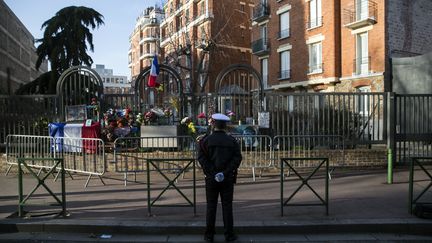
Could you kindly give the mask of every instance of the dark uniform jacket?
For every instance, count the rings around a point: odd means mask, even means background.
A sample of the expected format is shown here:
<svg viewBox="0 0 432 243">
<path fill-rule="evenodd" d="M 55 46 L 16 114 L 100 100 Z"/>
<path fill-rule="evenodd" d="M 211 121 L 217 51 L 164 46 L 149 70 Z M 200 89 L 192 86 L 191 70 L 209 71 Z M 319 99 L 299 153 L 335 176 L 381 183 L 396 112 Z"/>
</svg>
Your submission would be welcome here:
<svg viewBox="0 0 432 243">
<path fill-rule="evenodd" d="M 220 172 L 224 173 L 225 178 L 235 177 L 237 173 L 237 170 L 240 165 L 242 158 L 240 147 L 238 143 L 235 138 L 227 134 L 223 131 L 214 131 L 212 134 L 205 137 L 199 142 L 198 151 L 198 160 L 203 170 L 206 177 L 214 178 L 215 174 Z"/>
</svg>

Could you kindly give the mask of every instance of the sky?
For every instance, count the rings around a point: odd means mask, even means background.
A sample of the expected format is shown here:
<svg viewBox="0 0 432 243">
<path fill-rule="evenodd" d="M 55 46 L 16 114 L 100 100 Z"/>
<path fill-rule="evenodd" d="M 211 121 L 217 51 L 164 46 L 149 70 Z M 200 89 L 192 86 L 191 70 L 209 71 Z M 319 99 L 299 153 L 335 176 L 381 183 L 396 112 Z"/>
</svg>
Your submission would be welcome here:
<svg viewBox="0 0 432 243">
<path fill-rule="evenodd" d="M 97 64 L 104 64 L 106 68 L 113 69 L 114 75 L 120 75 L 127 76 L 130 80 L 130 72 L 128 65 L 129 37 L 135 27 L 136 19 L 146 7 L 157 5 L 161 6 L 162 0 L 4 0 L 4 1 L 31 33 L 36 40 L 43 36 L 43 31 L 40 26 L 47 20 L 54 16 L 56 12 L 65 7 L 70 6 L 82 6 L 89 7 L 94 9 L 104 16 L 104 20 L 105 24 L 92 31 L 93 35 L 94 52 L 89 51 L 89 55 L 93 58 L 93 67 Z"/>
</svg>

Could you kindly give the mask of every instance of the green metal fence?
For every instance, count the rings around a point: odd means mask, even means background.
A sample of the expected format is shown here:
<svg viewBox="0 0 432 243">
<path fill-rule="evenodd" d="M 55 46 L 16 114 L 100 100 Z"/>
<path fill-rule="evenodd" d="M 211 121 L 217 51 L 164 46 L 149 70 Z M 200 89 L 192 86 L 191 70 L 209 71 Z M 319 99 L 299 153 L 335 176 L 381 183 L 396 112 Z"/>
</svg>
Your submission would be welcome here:
<svg viewBox="0 0 432 243">
<path fill-rule="evenodd" d="M 426 194 L 432 186 L 432 181 L 431 168 L 428 168 L 427 165 L 431 165 L 432 159 L 432 157 L 412 157 L 411 159 L 409 179 L 409 213 L 413 214 L 414 207 L 418 204 L 432 204 L 432 201 L 427 201 L 427 199 L 424 199 Z M 415 173 L 415 168 L 416 164 L 421 170 L 420 171 L 425 173 L 427 175 L 427 179 L 428 185 L 423 188 L 423 190 L 414 197 L 414 193 Z"/>
<path fill-rule="evenodd" d="M 55 200 L 59 204 L 49 205 L 50 206 L 61 206 L 61 210 L 58 214 L 62 216 L 66 216 L 66 203 L 65 180 L 65 173 L 64 162 L 62 158 L 18 158 L 18 195 L 19 199 L 18 208 L 18 217 L 24 217 L 25 215 L 24 206 L 29 205 L 27 202 L 34 194 L 37 189 L 42 186 Z M 60 169 L 59 173 L 61 174 L 61 199 L 45 184 L 45 180 L 51 175 L 58 169 Z M 26 161 L 36 161 L 34 160 L 47 161 L 53 161 L 52 165 L 48 172 L 42 177 L 33 170 L 36 169 L 30 166 Z M 23 190 L 24 186 L 23 176 L 24 172 L 23 167 L 38 181 L 36 185 L 24 198 L 24 194 Z"/>
<path fill-rule="evenodd" d="M 281 211 L 281 216 L 285 215 L 284 214 L 284 206 L 325 206 L 326 210 L 326 215 L 330 214 L 329 213 L 329 159 L 316 157 L 316 158 L 311 157 L 309 158 L 281 158 L 280 161 L 280 175 Z M 300 179 L 301 183 L 290 195 L 286 200 L 284 197 L 284 166 L 287 165 L 292 172 Z M 304 186 L 308 187 L 318 199 L 319 199 L 320 203 L 289 203 L 294 197 L 302 188 Z M 325 167 L 325 172 L 324 176 L 325 186 L 325 193 L 324 198 L 320 195 L 317 192 L 309 183 L 310 181 L 324 165 Z M 319 161 L 319 163 L 316 167 L 312 168 L 311 167 L 312 171 L 306 176 L 304 176 L 295 168 L 294 161 Z"/>
</svg>

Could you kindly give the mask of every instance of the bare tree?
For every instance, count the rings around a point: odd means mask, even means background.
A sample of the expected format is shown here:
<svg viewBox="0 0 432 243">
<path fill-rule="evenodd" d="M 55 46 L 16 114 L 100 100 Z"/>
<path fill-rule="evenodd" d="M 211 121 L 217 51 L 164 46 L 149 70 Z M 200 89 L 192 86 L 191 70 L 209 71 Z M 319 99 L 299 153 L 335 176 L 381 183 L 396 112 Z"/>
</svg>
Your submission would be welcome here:
<svg viewBox="0 0 432 243">
<path fill-rule="evenodd" d="M 164 50 L 165 63 L 176 69 L 181 75 L 191 115 L 195 118 L 207 92 L 212 92 L 215 90 L 211 86 L 219 70 L 212 65 L 215 63 L 222 62 L 228 65 L 234 62 L 239 57 L 234 57 L 230 53 L 229 48 L 240 46 L 244 47 L 250 45 L 250 34 L 249 30 L 250 22 L 250 17 L 248 11 L 240 8 L 240 5 L 229 0 L 218 0 L 213 7 L 212 11 L 203 12 L 192 20 L 187 14 L 177 18 L 176 21 L 171 21 L 162 33 L 167 40 L 168 44 L 164 46 Z"/>
</svg>

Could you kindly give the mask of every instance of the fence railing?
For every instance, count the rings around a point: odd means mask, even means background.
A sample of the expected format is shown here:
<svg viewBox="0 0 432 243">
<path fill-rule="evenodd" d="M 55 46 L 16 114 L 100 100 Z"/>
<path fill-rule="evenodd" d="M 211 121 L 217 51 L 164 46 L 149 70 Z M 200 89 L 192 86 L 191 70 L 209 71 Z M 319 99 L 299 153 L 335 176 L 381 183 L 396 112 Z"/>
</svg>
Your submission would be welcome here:
<svg viewBox="0 0 432 243">
<path fill-rule="evenodd" d="M 387 118 L 385 110 L 387 105 L 386 93 L 293 93 L 289 94 L 283 93 L 266 93 L 265 98 L 267 110 L 270 114 L 270 125 L 275 135 L 333 135 L 342 136 L 346 145 L 354 146 L 358 144 L 364 144 L 385 143 L 387 136 L 385 126 Z"/>
<path fill-rule="evenodd" d="M 273 140 L 274 150 L 273 155 L 274 166 L 279 166 L 278 161 L 284 158 L 306 158 L 323 157 L 327 158 L 331 168 L 331 171 L 338 167 L 343 167 L 345 164 L 345 144 L 342 136 L 334 135 L 294 135 L 290 136 L 275 136 Z M 301 160 L 293 160 L 292 164 L 298 167 L 309 167 L 309 161 Z"/>
<path fill-rule="evenodd" d="M 430 113 L 432 106 L 432 94 L 420 94 L 416 95 L 395 95 L 395 117 L 393 118 L 395 123 L 395 131 L 396 161 L 408 163 L 410 161 L 410 157 L 419 157 L 432 156 L 432 113 Z"/>
<path fill-rule="evenodd" d="M 7 135 L 12 134 L 21 134 L 44 135 L 48 135 L 48 122 L 60 120 L 60 109 L 58 96 L 54 95 L 26 95 L 12 96 L 0 95 L 0 147 L 5 144 Z"/>
</svg>

